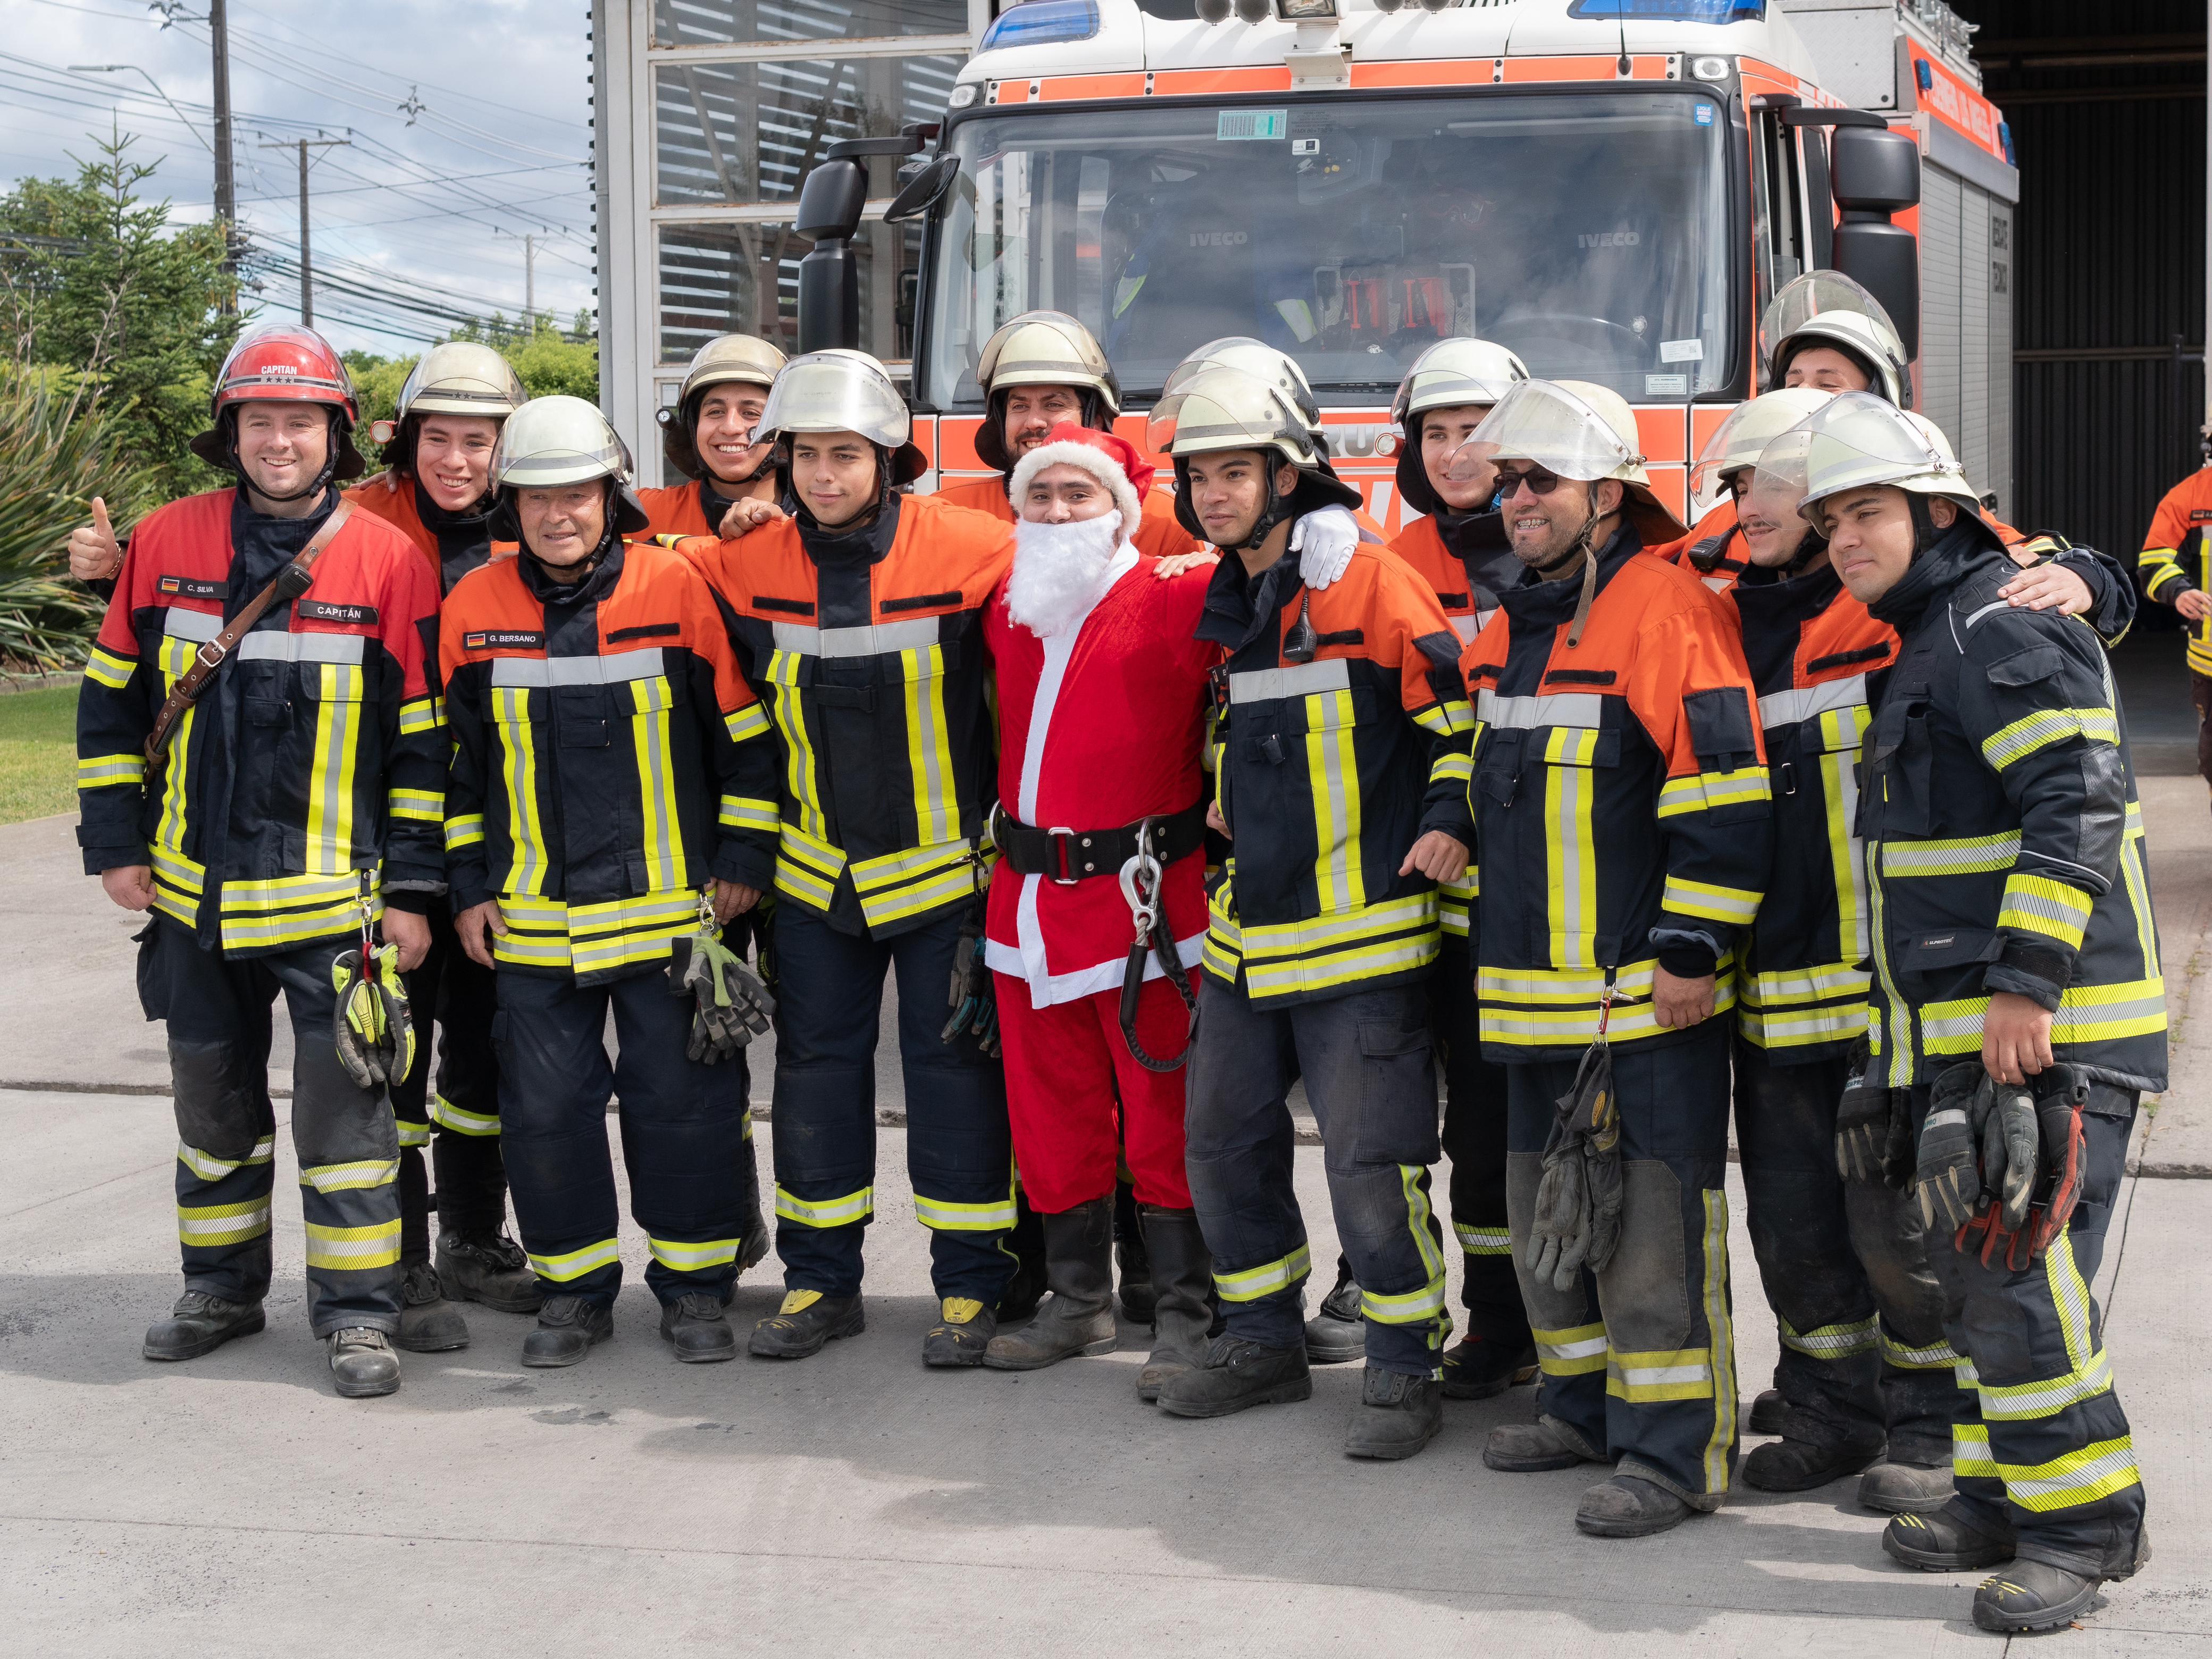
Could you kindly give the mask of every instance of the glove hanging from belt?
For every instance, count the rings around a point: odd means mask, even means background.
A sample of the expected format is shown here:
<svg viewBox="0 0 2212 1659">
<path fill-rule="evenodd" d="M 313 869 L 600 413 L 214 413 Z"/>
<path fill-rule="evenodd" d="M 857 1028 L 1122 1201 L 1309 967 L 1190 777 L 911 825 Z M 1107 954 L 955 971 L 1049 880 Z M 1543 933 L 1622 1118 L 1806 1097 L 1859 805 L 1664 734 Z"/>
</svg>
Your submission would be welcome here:
<svg viewBox="0 0 2212 1659">
<path fill-rule="evenodd" d="M 1598 1036 L 1582 1058 L 1572 1088 L 1555 1103 L 1555 1121 L 1547 1141 L 1524 1261 L 1533 1277 L 1562 1293 L 1573 1288 L 1585 1267 L 1596 1273 L 1607 1267 L 1618 1246 L 1623 1197 L 1618 1104 L 1605 1031 L 1613 989 L 1608 972 Z"/>
<path fill-rule="evenodd" d="M 2054 1065 L 2029 1080 L 2027 1086 L 1994 1085 L 1996 1104 L 1984 1145 L 1983 1173 L 1988 1196 L 1981 1211 L 1961 1228 L 1954 1243 L 1965 1251 L 1979 1237 L 1981 1262 L 1989 1267 L 2002 1251 L 2005 1267 L 2015 1272 L 2041 1259 L 2068 1224 L 2080 1198 L 2082 1145 L 2081 1114 L 2088 1094 L 2088 1078 L 2078 1066 Z"/>
<path fill-rule="evenodd" d="M 740 1054 L 752 1038 L 768 1033 L 776 1003 L 764 985 L 722 941 L 707 892 L 702 891 L 698 930 L 692 935 L 674 939 L 667 972 L 672 994 L 692 998 L 695 1012 L 685 1054 L 691 1061 L 714 1065 Z"/>
<path fill-rule="evenodd" d="M 1911 1190 L 1914 1170 L 1908 1091 L 1893 1090 L 1859 1076 L 1846 1086 L 1839 1104 L 1835 1139 L 1838 1168 L 1844 1181 L 1868 1185 L 1881 1183 L 1900 1194 Z"/>
<path fill-rule="evenodd" d="M 947 1002 L 953 1012 L 940 1034 L 940 1042 L 951 1045 L 963 1030 L 971 1031 L 984 1055 L 996 1059 L 1001 1052 L 994 979 L 983 955 L 984 927 L 980 910 L 973 912 L 963 924 L 956 945 Z"/>
<path fill-rule="evenodd" d="M 1147 817 L 1133 827 L 1136 850 L 1121 866 L 1120 877 L 1123 894 L 1131 908 L 1135 932 L 1125 966 L 1119 1006 L 1119 1025 L 1130 1054 L 1144 1069 L 1162 1073 L 1182 1068 L 1188 1056 L 1197 1018 L 1197 1002 L 1161 900 L 1164 859 L 1151 851 L 1156 842 L 1165 844 L 1167 837 L 1152 834 L 1152 826 L 1173 822 L 1166 818 Z M 1164 978 L 1176 990 L 1186 1010 L 1187 1024 L 1183 1045 L 1170 1059 L 1156 1059 L 1139 1042 L 1136 1028 L 1148 959 L 1157 962 Z M 1202 833 L 1202 803 L 1199 808 Z"/>
<path fill-rule="evenodd" d="M 357 948 L 341 953 L 332 963 L 332 978 L 337 995 L 334 1022 L 335 1045 L 341 1064 L 355 1084 L 362 1089 L 386 1088 L 402 1083 L 411 1069 L 416 1052 L 410 1002 L 398 964 L 398 947 L 386 945 L 368 949 Z"/>
</svg>

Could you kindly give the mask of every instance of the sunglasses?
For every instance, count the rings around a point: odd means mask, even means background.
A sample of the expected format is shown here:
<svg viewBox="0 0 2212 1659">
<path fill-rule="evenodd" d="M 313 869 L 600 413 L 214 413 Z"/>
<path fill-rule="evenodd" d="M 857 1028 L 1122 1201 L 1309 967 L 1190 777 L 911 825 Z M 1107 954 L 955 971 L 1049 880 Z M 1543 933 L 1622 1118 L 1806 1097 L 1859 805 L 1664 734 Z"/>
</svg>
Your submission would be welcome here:
<svg viewBox="0 0 2212 1659">
<path fill-rule="evenodd" d="M 1516 471 L 1500 469 L 1496 476 L 1499 500 L 1510 500 L 1518 489 L 1525 485 L 1532 495 L 1540 498 L 1553 494 L 1563 481 L 1559 475 L 1539 470 Z"/>
</svg>

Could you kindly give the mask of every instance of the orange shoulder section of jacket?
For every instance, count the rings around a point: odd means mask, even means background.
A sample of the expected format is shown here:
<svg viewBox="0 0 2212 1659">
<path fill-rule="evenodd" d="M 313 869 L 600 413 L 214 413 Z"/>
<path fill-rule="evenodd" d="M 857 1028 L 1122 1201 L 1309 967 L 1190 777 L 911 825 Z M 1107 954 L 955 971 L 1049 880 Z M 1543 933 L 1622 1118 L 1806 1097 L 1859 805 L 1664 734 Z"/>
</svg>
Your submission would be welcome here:
<svg viewBox="0 0 2212 1659">
<path fill-rule="evenodd" d="M 1593 607 L 1580 644 L 1571 652 L 1565 642 L 1569 630 L 1565 623 L 1559 627 L 1552 656 L 1554 664 L 1575 661 L 1618 663 L 1634 659 L 1640 639 L 1651 627 L 1681 611 L 1693 611 L 1704 623 L 1732 632 L 1732 609 L 1717 599 L 1692 570 L 1647 550 L 1630 558 L 1609 583 Z"/>
<path fill-rule="evenodd" d="M 518 561 L 507 560 L 483 566 L 465 576 L 447 596 L 440 629 L 441 660 L 444 678 L 449 681 L 459 666 L 501 656 L 542 657 L 545 651 L 543 606 L 525 584 Z"/>
<path fill-rule="evenodd" d="M 649 517 L 648 535 L 713 536 L 716 527 L 708 525 L 700 502 L 697 482 L 688 480 L 675 485 L 641 489 L 635 491 Z"/>
<path fill-rule="evenodd" d="M 1443 595 L 1454 595 L 1460 603 L 1444 607 L 1449 611 L 1471 612 L 1465 568 L 1445 545 L 1433 515 L 1424 515 L 1406 526 L 1387 548 L 1422 576 L 1443 601 Z"/>
<path fill-rule="evenodd" d="M 1176 515 L 1174 495 L 1158 488 L 1147 493 L 1140 505 L 1140 521 L 1130 536 L 1140 552 L 1158 559 L 1195 551 L 1202 547 L 1200 540 L 1182 526 Z"/>
<path fill-rule="evenodd" d="M 1804 624 L 1793 665 L 1793 681 L 1798 686 L 1873 672 L 1888 665 L 1896 657 L 1899 639 L 1893 627 L 1872 617 L 1864 605 L 1847 592 L 1841 592 L 1817 616 Z"/>
<path fill-rule="evenodd" d="M 1004 478 L 996 474 L 980 478 L 957 480 L 942 486 L 929 499 L 982 513 L 1011 525 L 1018 516 L 1006 494 Z"/>
<path fill-rule="evenodd" d="M 902 599 L 941 598 L 942 603 L 902 607 L 916 611 L 978 608 L 1010 568 L 1014 542 L 1012 523 L 930 496 L 908 496 L 902 501 L 898 528 L 890 550 L 878 568 L 872 585 L 878 612 Z"/>
<path fill-rule="evenodd" d="M 690 560 L 709 586 L 738 613 L 790 620 L 812 617 L 817 596 L 816 565 L 805 553 L 796 523 L 788 518 L 768 523 L 734 542 L 701 538 L 685 541 L 678 555 Z"/>
</svg>

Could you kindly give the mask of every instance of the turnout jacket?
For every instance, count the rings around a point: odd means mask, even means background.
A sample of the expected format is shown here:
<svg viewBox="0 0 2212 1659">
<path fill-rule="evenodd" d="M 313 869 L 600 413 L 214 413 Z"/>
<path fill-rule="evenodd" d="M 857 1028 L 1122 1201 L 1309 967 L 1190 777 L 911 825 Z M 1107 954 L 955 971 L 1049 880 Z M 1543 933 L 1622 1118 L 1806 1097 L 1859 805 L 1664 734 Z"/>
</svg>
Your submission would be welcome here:
<svg viewBox="0 0 2212 1659">
<path fill-rule="evenodd" d="M 444 829 L 456 911 L 495 898 L 509 931 L 491 939 L 500 966 L 598 983 L 663 962 L 674 939 L 697 928 L 702 890 L 713 877 L 764 890 L 771 878 L 777 814 L 766 714 L 738 671 L 713 596 L 687 561 L 664 548 L 617 544 L 584 581 L 568 587 L 549 580 L 529 558 L 499 561 L 465 576 L 447 602 L 442 651 L 453 749 Z"/>
<path fill-rule="evenodd" d="M 2013 609 L 1995 595 L 2015 571 L 1978 523 L 1947 532 L 1871 609 L 1903 636 L 1871 727 L 1857 824 L 1865 845 L 1875 981 L 1869 1031 L 1882 1079 L 1894 1088 L 1928 1083 L 1947 1065 L 1979 1053 L 1990 994 L 2018 993 L 2055 1012 L 2051 1036 L 2055 1054 L 2121 1088 L 2161 1089 L 2166 1079 L 2166 1005 L 2135 790 L 2106 656 L 2091 629 L 2073 619 Z"/>
<path fill-rule="evenodd" d="M 398 529 L 428 562 L 441 592 L 449 592 L 460 578 L 489 560 L 512 556 L 517 550 L 516 543 L 491 540 L 483 519 L 441 514 L 413 478 L 387 470 L 344 491 L 344 498 Z"/>
<path fill-rule="evenodd" d="M 1478 994 L 1485 1054 L 1507 1062 L 1574 1059 L 1595 1038 L 1607 980 L 1615 989 L 1607 1035 L 1617 1046 L 1686 1037 L 1658 1026 L 1651 1001 L 1656 965 L 1684 975 L 1717 972 L 1717 1012 L 1735 1000 L 1733 947 L 1758 910 L 1770 862 L 1773 827 L 1769 782 L 1747 670 L 1725 608 L 1682 568 L 1642 550 L 1635 532 L 1624 528 L 1598 554 L 1597 592 L 1578 647 L 1567 643 L 1583 575 L 1515 586 L 1462 660 L 1477 714 L 1470 798 L 1476 831 Z"/>
<path fill-rule="evenodd" d="M 1714 592 L 1727 592 L 1751 566 L 1740 526 L 1736 504 L 1732 495 L 1726 495 L 1682 538 L 1650 550 L 1655 555 L 1686 568 Z"/>
<path fill-rule="evenodd" d="M 641 488 L 634 491 L 651 520 L 646 537 L 717 538 L 721 520 L 739 497 L 722 495 L 711 477 L 660 487 Z"/>
<path fill-rule="evenodd" d="M 1253 1004 L 1287 1008 L 1424 975 L 1438 954 L 1437 896 L 1427 878 L 1397 873 L 1413 842 L 1431 830 L 1468 837 L 1465 787 L 1471 718 L 1456 665 L 1459 644 L 1426 581 L 1393 554 L 1363 540 L 1342 576 L 1324 591 L 1306 589 L 1291 554 L 1252 579 L 1234 555 L 1224 556 L 1210 579 L 1196 637 L 1220 647 L 1212 745 L 1218 805 L 1235 840 L 1211 897 L 1203 969 L 1224 984 L 1243 986 Z M 1302 618 L 1318 637 L 1311 660 L 1288 660 L 1285 639 Z"/>
<path fill-rule="evenodd" d="M 270 520 L 251 514 L 239 489 L 190 496 L 156 510 L 137 527 L 86 670 L 77 714 L 82 848 L 88 872 L 150 863 L 157 910 L 194 930 L 201 946 L 241 957 L 284 951 L 360 929 L 362 901 L 421 911 L 446 883 L 437 830 L 442 810 L 444 730 L 434 678 L 440 600 L 431 569 L 395 530 L 357 511 L 316 560 L 310 591 L 295 603 L 274 605 L 237 646 L 203 696 L 176 724 L 158 787 L 149 791 L 143 748 L 163 701 L 195 656 L 322 527 L 337 499 L 304 520 Z"/>
<path fill-rule="evenodd" d="M 2212 590 L 2212 554 L 2208 554 L 2206 528 L 2212 524 L 2212 464 L 2176 484 L 2160 501 L 2139 557 L 2139 572 L 2145 593 L 2154 601 L 2172 606 L 2185 592 Z M 2185 623 L 2188 666 L 2198 675 L 2212 675 L 2212 618 Z"/>
<path fill-rule="evenodd" d="M 739 665 L 766 702 L 781 775 L 776 891 L 846 933 L 884 939 L 915 929 L 953 907 L 974 903 L 981 886 L 988 811 L 995 799 L 995 728 L 986 691 L 989 667 L 982 627 L 983 607 L 1010 567 L 1014 540 L 1009 525 L 928 496 L 892 496 L 866 527 L 830 533 L 789 518 L 754 530 L 739 542 L 684 543 L 722 602 Z"/>
</svg>

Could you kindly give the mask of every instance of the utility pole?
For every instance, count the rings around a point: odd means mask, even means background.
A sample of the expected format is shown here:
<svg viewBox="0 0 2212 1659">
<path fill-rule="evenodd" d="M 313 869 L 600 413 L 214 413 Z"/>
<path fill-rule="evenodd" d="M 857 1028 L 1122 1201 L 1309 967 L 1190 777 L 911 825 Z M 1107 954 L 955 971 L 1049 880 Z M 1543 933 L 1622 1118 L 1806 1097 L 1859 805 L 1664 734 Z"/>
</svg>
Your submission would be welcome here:
<svg viewBox="0 0 2212 1659">
<path fill-rule="evenodd" d="M 495 229 L 494 234 L 524 240 L 526 251 L 526 334 L 534 334 L 536 318 L 534 295 L 534 246 L 536 237 L 534 233 L 514 234 Z"/>
<path fill-rule="evenodd" d="M 309 148 L 349 145 L 349 139 L 300 139 L 292 143 L 262 143 L 261 149 L 297 149 L 299 187 L 301 311 L 302 326 L 312 327 L 313 324 L 309 205 L 308 155 Z"/>
<path fill-rule="evenodd" d="M 233 157 L 234 151 L 225 0 L 209 0 L 209 24 L 211 36 L 214 123 L 214 213 L 222 237 L 223 256 L 222 269 L 226 277 L 234 277 L 237 268 L 235 232 L 236 213 Z M 226 314 L 236 312 L 235 295 L 228 284 L 222 307 Z"/>
</svg>

